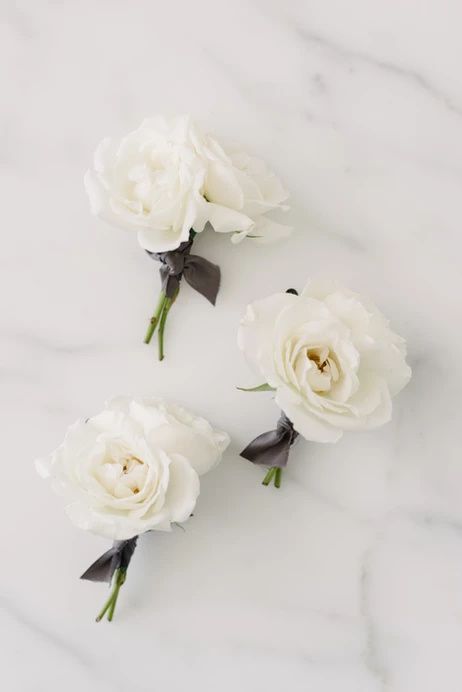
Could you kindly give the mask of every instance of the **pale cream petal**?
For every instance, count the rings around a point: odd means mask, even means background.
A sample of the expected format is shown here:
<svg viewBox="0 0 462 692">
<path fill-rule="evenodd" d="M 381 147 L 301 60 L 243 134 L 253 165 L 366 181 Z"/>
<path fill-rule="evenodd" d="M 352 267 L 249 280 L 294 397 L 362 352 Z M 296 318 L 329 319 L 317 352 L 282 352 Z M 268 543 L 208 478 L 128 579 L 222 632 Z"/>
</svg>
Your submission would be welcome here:
<svg viewBox="0 0 462 692">
<path fill-rule="evenodd" d="M 164 509 L 168 514 L 170 522 L 183 522 L 187 520 L 193 512 L 200 490 L 199 476 L 186 459 L 178 454 L 174 454 L 169 468 L 170 474 L 170 482 L 166 493 Z"/>
<path fill-rule="evenodd" d="M 238 332 L 238 346 L 244 353 L 249 362 L 259 371 L 262 363 L 264 364 L 264 370 L 261 374 L 270 379 L 275 377 L 274 360 L 274 336 L 275 324 L 280 314 L 296 302 L 298 297 L 287 293 L 277 293 L 262 300 L 256 301 L 249 305 L 244 316 L 241 320 Z"/>
</svg>

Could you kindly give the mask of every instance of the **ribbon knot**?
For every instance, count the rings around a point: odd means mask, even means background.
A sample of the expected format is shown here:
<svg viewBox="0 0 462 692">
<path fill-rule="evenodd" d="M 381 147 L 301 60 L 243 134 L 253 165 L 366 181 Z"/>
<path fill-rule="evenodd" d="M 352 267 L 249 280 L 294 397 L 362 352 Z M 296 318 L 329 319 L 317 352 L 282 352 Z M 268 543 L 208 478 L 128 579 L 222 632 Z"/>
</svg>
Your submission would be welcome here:
<svg viewBox="0 0 462 692">
<path fill-rule="evenodd" d="M 262 434 L 256 438 L 241 452 L 240 456 L 258 465 L 270 467 L 284 468 L 287 464 L 289 456 L 290 448 L 293 444 L 298 436 L 297 432 L 294 428 L 292 423 L 282 411 L 276 429 Z"/>
<path fill-rule="evenodd" d="M 114 574 L 117 569 L 127 570 L 129 564 L 135 550 L 138 537 L 136 536 L 130 539 L 118 541 L 114 541 L 114 545 L 99 558 L 82 574 L 81 579 L 97 582 L 106 582 L 110 583 Z"/>
<path fill-rule="evenodd" d="M 287 435 L 291 437 L 291 442 L 295 441 L 298 434 L 294 429 L 293 425 L 289 418 L 288 418 L 282 411 L 277 423 L 276 432 L 281 435 Z"/>
<path fill-rule="evenodd" d="M 178 276 L 182 274 L 184 270 L 185 264 L 185 255 L 182 253 L 173 251 L 169 251 L 171 252 L 163 253 L 163 258 L 159 258 L 162 263 L 168 270 L 169 275 L 174 276 Z"/>
<path fill-rule="evenodd" d="M 221 274 L 218 266 L 197 255 L 191 254 L 193 240 L 191 239 L 181 244 L 178 248 L 167 252 L 155 253 L 147 251 L 150 256 L 161 263 L 160 272 L 162 290 L 169 299 L 173 300 L 178 292 L 181 280 L 183 276 L 189 285 L 202 295 L 214 305 L 220 286 Z"/>
</svg>

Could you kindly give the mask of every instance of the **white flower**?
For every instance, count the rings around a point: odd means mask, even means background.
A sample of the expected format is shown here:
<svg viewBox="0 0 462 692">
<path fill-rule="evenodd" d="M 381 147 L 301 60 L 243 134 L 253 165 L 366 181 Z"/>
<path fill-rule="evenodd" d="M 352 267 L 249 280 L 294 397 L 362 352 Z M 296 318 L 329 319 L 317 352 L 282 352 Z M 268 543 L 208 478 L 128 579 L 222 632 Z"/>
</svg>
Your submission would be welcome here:
<svg viewBox="0 0 462 692">
<path fill-rule="evenodd" d="M 234 234 L 232 238 L 234 243 L 247 236 L 263 242 L 287 235 L 291 229 L 266 218 L 265 213 L 276 208 L 282 208 L 287 195 L 278 180 L 263 163 L 240 152 L 231 151 L 227 153 L 213 138 L 202 134 L 189 117 L 183 116 L 168 118 L 158 116 L 144 121 L 139 128 L 118 141 L 104 139 L 95 152 L 94 168 L 85 175 L 85 184 L 93 212 L 110 222 L 123 228 L 136 230 L 141 247 L 153 252 L 172 250 L 188 239 L 191 228 L 200 233 L 209 222 L 215 231 Z"/>
<path fill-rule="evenodd" d="M 190 230 L 197 218 L 199 209 L 204 203 L 202 192 L 206 171 L 194 148 L 195 131 L 187 118 L 176 118 L 169 120 L 159 117 L 144 121 L 139 128 L 118 141 L 104 139 L 97 148 L 94 160 L 94 170 L 88 171 L 85 177 L 85 185 L 94 213 L 123 228 L 137 230 L 140 245 L 153 252 L 172 250 L 188 239 Z"/>
<path fill-rule="evenodd" d="M 277 294 L 251 304 L 239 327 L 238 344 L 249 360 L 269 385 L 276 390 L 276 402 L 292 422 L 296 430 L 306 439 L 319 442 L 336 442 L 346 430 L 356 430 L 377 427 L 391 419 L 391 398 L 405 386 L 411 377 L 411 370 L 405 361 L 406 351 L 404 340 L 391 331 L 387 321 L 375 306 L 353 293 L 335 285 L 310 282 L 299 297 L 288 293 Z"/>
<path fill-rule="evenodd" d="M 233 232 L 231 241 L 236 244 L 247 237 L 258 243 L 272 242 L 290 234 L 291 228 L 267 218 L 266 213 L 278 208 L 287 209 L 283 202 L 288 199 L 288 194 L 282 186 L 279 180 L 268 168 L 264 162 L 234 148 L 225 149 L 210 137 L 204 137 L 198 148 L 198 152 L 206 163 L 207 172 L 203 190 L 208 203 L 203 209 L 204 216 L 200 218 L 201 222 L 209 221 L 216 232 Z"/>
<path fill-rule="evenodd" d="M 172 522 L 182 522 L 188 519 L 194 509 L 200 488 L 199 476 L 212 468 L 220 459 L 229 442 L 228 434 L 214 430 L 206 420 L 196 417 L 179 406 L 158 400 L 134 400 L 126 398 L 119 398 L 108 403 L 102 412 L 86 421 L 79 421 L 70 427 L 61 446 L 46 459 L 35 462 L 41 477 L 50 477 L 57 492 L 65 497 L 67 513 L 76 526 L 116 540 L 127 539 L 150 530 L 169 530 Z"/>
</svg>

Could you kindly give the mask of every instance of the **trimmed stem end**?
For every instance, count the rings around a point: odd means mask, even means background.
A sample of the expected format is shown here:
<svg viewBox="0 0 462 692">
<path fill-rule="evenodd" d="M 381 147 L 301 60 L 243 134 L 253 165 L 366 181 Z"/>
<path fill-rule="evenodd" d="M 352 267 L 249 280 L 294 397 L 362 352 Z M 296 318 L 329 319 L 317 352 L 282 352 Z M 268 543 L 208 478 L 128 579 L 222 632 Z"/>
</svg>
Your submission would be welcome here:
<svg viewBox="0 0 462 692">
<path fill-rule="evenodd" d="M 115 571 L 112 583 L 112 589 L 109 597 L 102 609 L 96 618 L 96 622 L 100 622 L 107 613 L 107 617 L 108 621 L 112 621 L 117 601 L 121 586 L 123 585 L 126 579 L 126 569 L 119 568 Z"/>
<path fill-rule="evenodd" d="M 280 488 L 282 475 L 282 469 L 278 467 L 272 467 L 268 469 L 268 470 L 262 482 L 263 485 L 267 486 L 274 482 L 275 488 Z"/>
</svg>

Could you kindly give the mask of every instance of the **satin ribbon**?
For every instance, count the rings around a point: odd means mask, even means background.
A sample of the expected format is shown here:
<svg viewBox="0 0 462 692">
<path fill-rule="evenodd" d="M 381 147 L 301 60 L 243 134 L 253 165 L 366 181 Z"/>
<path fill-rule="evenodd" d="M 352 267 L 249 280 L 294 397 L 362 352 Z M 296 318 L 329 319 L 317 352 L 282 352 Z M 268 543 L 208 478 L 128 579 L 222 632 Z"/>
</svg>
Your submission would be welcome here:
<svg viewBox="0 0 462 692">
<path fill-rule="evenodd" d="M 136 547 L 138 535 L 130 539 L 119 541 L 115 541 L 112 547 L 99 558 L 81 575 L 81 579 L 97 582 L 106 582 L 111 583 L 115 571 L 119 568 L 126 571 L 128 567 Z"/>
<path fill-rule="evenodd" d="M 282 411 L 276 429 L 262 434 L 255 438 L 239 455 L 257 465 L 272 467 L 284 468 L 287 465 L 290 449 L 299 434 L 295 430 L 292 423 Z"/>
<path fill-rule="evenodd" d="M 201 294 L 211 303 L 215 305 L 216 299 L 220 286 L 221 276 L 220 267 L 197 255 L 191 254 L 193 240 L 191 239 L 181 244 L 177 249 L 166 252 L 156 253 L 147 251 L 150 256 L 161 263 L 160 272 L 162 290 L 169 299 L 174 299 L 179 289 L 180 281 L 183 276 L 189 285 Z"/>
</svg>

